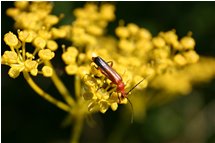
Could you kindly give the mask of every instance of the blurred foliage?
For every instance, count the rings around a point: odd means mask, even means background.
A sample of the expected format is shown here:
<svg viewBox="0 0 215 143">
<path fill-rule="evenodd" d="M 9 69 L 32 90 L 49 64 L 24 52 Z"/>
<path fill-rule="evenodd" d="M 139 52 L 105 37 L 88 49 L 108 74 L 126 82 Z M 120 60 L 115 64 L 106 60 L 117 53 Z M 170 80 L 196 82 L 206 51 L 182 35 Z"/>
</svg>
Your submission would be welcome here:
<svg viewBox="0 0 215 143">
<path fill-rule="evenodd" d="M 108 111 L 104 115 L 97 114 L 92 116 L 96 123 L 94 126 L 85 125 L 80 142 L 95 143 L 104 142 L 117 143 L 121 142 L 128 143 L 126 142 L 138 143 L 142 142 L 153 143 L 179 143 L 183 142 L 196 143 L 211 143 L 215 142 L 215 85 L 215 80 L 208 83 L 196 85 L 190 95 L 178 97 L 174 101 L 161 105 L 151 107 L 144 115 L 144 120 L 130 124 L 130 113 L 125 111 L 130 109 L 124 106 L 120 106 L 116 112 Z M 55 143 L 68 142 L 70 127 L 65 127 L 63 120 L 67 115 L 62 111 L 57 109 L 43 100 L 32 91 L 21 77 L 16 80 L 11 79 L 7 74 L 8 67 L 2 66 L 2 71 L 1 75 L 2 83 L 2 142 L 7 143 L 35 143 L 39 142 L 44 143 Z M 112 2 L 116 7 L 116 20 L 109 25 L 109 33 L 115 33 L 113 28 L 117 26 L 120 19 L 124 19 L 127 22 L 133 22 L 148 29 L 155 35 L 161 31 L 165 31 L 171 29 L 176 29 L 179 36 L 185 35 L 189 31 L 193 31 L 193 36 L 196 41 L 196 50 L 199 55 L 215 57 L 215 43 L 214 39 L 215 35 L 214 31 L 215 27 L 215 2 Z M 71 23 L 74 17 L 72 17 L 72 10 L 77 7 L 83 6 L 85 2 L 54 2 L 54 14 L 64 13 L 65 17 L 59 24 Z M 9 31 L 10 31 L 14 21 L 5 14 L 6 9 L 13 6 L 13 2 L 2 2 L 2 36 Z M 42 77 L 36 80 L 45 87 L 48 92 L 56 93 L 54 87 L 49 80 Z M 60 77 L 67 83 L 73 83 L 68 81 L 66 75 Z M 55 64 L 56 67 L 64 67 L 58 60 Z M 6 47 L 2 39 L 2 52 Z M 74 88 L 71 84 L 68 88 Z M 25 87 L 25 91 L 23 93 L 23 87 Z M 61 71 L 57 74 L 62 74 Z"/>
</svg>

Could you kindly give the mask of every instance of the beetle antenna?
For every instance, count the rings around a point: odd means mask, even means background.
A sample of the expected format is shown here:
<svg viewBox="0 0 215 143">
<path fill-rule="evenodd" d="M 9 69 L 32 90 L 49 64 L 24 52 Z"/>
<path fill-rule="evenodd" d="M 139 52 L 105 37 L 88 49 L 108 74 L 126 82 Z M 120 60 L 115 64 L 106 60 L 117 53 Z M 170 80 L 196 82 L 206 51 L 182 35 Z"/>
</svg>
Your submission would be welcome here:
<svg viewBox="0 0 215 143">
<path fill-rule="evenodd" d="M 143 79 L 140 81 L 127 92 L 126 94 L 128 94 L 141 83 L 144 79 Z"/>
<path fill-rule="evenodd" d="M 129 99 L 128 97 L 127 99 L 131 107 L 131 112 L 132 110 L 131 115 L 131 125 L 133 123 L 134 113 L 133 105 L 132 104 L 130 100 Z"/>
</svg>

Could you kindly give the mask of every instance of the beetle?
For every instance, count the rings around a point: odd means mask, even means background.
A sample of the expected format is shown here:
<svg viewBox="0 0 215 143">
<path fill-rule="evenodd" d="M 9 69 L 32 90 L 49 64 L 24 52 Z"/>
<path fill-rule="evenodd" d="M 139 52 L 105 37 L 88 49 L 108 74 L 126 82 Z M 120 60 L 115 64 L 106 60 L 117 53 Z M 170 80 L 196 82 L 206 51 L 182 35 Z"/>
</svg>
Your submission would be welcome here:
<svg viewBox="0 0 215 143">
<path fill-rule="evenodd" d="M 111 61 L 109 66 L 108 63 L 104 61 L 101 57 L 97 56 L 98 57 L 92 57 L 93 62 L 97 65 L 99 70 L 109 79 L 113 82 L 112 83 L 116 85 L 117 86 L 116 91 L 117 89 L 117 92 L 121 93 L 122 97 L 123 98 L 127 98 L 127 96 L 135 87 L 141 83 L 144 79 L 143 79 L 139 82 L 127 92 L 125 92 L 125 85 L 123 81 L 121 76 L 112 68 L 113 62 Z"/>
<path fill-rule="evenodd" d="M 133 115 L 134 117 L 133 112 L 134 114 L 133 110 L 133 106 L 131 102 L 128 98 L 127 95 L 137 86 L 141 83 L 144 79 L 143 79 L 140 81 L 135 85 L 127 92 L 125 92 L 125 85 L 123 81 L 121 76 L 112 68 L 113 63 L 114 62 L 110 61 L 110 66 L 107 61 L 106 63 L 101 57 L 97 56 L 98 57 L 92 57 L 93 62 L 98 66 L 98 68 L 102 73 L 103 74 L 109 79 L 111 80 L 113 84 L 116 84 L 117 88 L 116 87 L 117 92 L 121 93 L 122 98 L 127 98 L 128 101 L 131 106 L 132 112 L 131 124 L 133 121 Z M 120 102 L 121 102 L 120 98 L 119 101 Z"/>
</svg>

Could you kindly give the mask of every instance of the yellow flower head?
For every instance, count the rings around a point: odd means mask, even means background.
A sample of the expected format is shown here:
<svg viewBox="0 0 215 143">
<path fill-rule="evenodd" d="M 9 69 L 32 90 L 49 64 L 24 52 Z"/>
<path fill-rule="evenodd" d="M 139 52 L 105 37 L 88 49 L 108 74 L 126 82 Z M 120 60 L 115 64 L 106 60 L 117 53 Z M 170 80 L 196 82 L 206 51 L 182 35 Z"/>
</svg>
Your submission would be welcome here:
<svg viewBox="0 0 215 143">
<path fill-rule="evenodd" d="M 4 35 L 4 40 L 5 42 L 8 46 L 13 47 L 17 46 L 19 42 L 17 36 L 11 32 L 8 33 Z"/>
<path fill-rule="evenodd" d="M 56 42 L 51 40 L 47 40 L 47 48 L 45 47 L 46 45 L 46 40 L 41 37 L 36 37 L 36 33 L 34 31 L 30 30 L 18 30 L 18 37 L 14 34 L 11 32 L 5 34 L 4 39 L 7 45 L 9 45 L 11 49 L 11 51 L 5 51 L 3 55 L 2 56 L 1 63 L 7 65 L 11 67 L 8 73 L 10 77 L 15 78 L 19 76 L 21 71 L 22 72 L 28 72 L 35 77 L 38 73 L 42 73 L 45 77 L 50 77 L 52 74 L 52 69 L 46 66 L 43 66 L 42 71 L 43 72 L 39 72 L 38 65 L 42 64 L 47 61 L 51 60 L 55 55 L 53 51 L 57 49 L 58 46 Z M 34 51 L 32 53 L 27 51 L 29 49 L 27 49 L 25 44 L 26 42 L 30 43 L 36 47 Z M 19 48 L 22 50 L 16 50 L 13 48 Z M 39 59 L 35 59 L 36 56 Z"/>
<path fill-rule="evenodd" d="M 16 52 L 14 51 L 5 51 L 3 55 L 1 60 L 3 60 L 1 62 L 5 64 L 9 64 L 7 65 L 12 64 L 18 63 L 18 56 Z"/>
<path fill-rule="evenodd" d="M 48 66 L 45 66 L 42 68 L 42 72 L 45 77 L 51 77 L 53 73 L 53 69 L 52 68 Z"/>
<path fill-rule="evenodd" d="M 41 60 L 48 61 L 52 59 L 55 55 L 56 54 L 49 49 L 43 49 L 38 52 L 38 56 L 39 56 Z"/>
</svg>

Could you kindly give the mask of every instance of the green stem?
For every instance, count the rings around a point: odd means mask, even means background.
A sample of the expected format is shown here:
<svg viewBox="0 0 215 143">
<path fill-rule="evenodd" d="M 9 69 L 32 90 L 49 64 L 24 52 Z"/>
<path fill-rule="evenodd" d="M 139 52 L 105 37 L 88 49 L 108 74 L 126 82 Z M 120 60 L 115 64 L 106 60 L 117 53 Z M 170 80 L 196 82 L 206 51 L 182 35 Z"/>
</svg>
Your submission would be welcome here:
<svg viewBox="0 0 215 143">
<path fill-rule="evenodd" d="M 84 116 L 85 115 L 77 110 L 76 113 L 76 115 L 74 115 L 75 119 L 75 121 L 73 129 L 71 136 L 71 140 L 70 143 L 78 143 L 80 138 L 81 133 L 83 126 Z"/>
<path fill-rule="evenodd" d="M 79 99 L 81 96 L 81 82 L 79 77 L 77 76 L 75 76 L 75 94 L 77 99 Z"/>
<path fill-rule="evenodd" d="M 41 89 L 32 79 L 28 72 L 23 72 L 24 77 L 27 82 L 34 91 L 42 97 L 51 103 L 55 105 L 61 109 L 67 112 L 71 111 L 70 110 L 70 107 L 64 103 L 54 98 L 50 95 Z"/>
<path fill-rule="evenodd" d="M 117 124 L 116 124 L 115 128 L 111 134 L 110 134 L 108 139 L 107 142 L 108 143 L 117 143 L 122 142 L 123 138 L 125 134 L 125 133 L 129 127 L 130 123 L 129 125 L 128 119 L 127 121 L 124 117 L 126 116 L 125 113 L 122 113 L 121 115 L 120 122 Z"/>
<path fill-rule="evenodd" d="M 58 90 L 61 94 L 65 100 L 70 106 L 74 106 L 75 102 L 71 95 L 64 84 L 63 83 L 57 75 L 55 71 L 53 70 L 53 74 L 51 77 L 52 80 Z M 54 69 L 52 65 L 48 60 L 46 63 L 45 61 L 45 65 L 46 65 Z"/>
<path fill-rule="evenodd" d="M 26 48 L 25 47 L 25 42 L 22 42 L 22 53 L 23 61 L 25 61 Z"/>
</svg>

